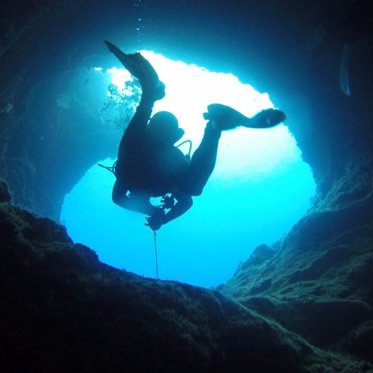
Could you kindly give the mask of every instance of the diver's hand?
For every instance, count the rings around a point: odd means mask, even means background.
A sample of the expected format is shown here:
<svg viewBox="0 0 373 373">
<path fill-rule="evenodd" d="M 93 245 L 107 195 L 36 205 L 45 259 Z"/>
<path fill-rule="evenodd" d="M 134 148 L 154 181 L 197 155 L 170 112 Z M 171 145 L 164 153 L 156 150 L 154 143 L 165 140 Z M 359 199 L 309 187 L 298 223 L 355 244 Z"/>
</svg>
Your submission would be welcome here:
<svg viewBox="0 0 373 373">
<path fill-rule="evenodd" d="M 146 222 L 145 225 L 147 226 L 154 231 L 155 231 L 159 230 L 162 225 L 164 224 L 165 220 L 165 215 L 164 211 L 160 208 L 159 207 L 153 215 L 146 218 Z"/>
<path fill-rule="evenodd" d="M 274 109 L 267 109 L 260 112 L 250 119 L 250 127 L 257 128 L 269 128 L 277 125 L 282 122 L 286 119 L 286 117 L 285 113 L 280 110 Z"/>
<path fill-rule="evenodd" d="M 175 198 L 171 195 L 172 196 L 166 195 L 164 195 L 161 200 L 161 207 L 163 210 L 166 209 L 170 209 L 174 207 L 175 205 Z"/>
</svg>

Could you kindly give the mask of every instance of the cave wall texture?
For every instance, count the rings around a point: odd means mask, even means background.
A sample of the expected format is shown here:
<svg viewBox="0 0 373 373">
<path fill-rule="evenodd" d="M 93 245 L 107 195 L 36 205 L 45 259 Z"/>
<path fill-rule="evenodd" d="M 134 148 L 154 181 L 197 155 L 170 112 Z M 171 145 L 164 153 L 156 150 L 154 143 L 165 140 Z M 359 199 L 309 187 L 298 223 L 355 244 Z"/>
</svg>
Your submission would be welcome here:
<svg viewBox="0 0 373 373">
<path fill-rule="evenodd" d="M 13 205 L 5 184 L 1 184 L 1 337 L 5 346 L 2 371 L 10 371 L 71 371 L 111 371 L 137 366 L 137 371 L 246 371 L 265 372 L 275 369 L 285 372 L 368 372 L 373 362 L 373 126 L 373 57 L 372 2 L 363 0 L 319 1 L 274 0 L 217 2 L 208 0 L 199 2 L 181 1 L 44 1 L 6 0 L 1 3 L 0 44 L 0 177 L 7 182 L 12 195 Z M 91 165 L 105 157 L 114 155 L 121 129 L 117 126 L 103 127 L 94 110 L 87 108 L 83 97 L 73 97 L 69 112 L 55 102 L 77 70 L 96 63 L 109 64 L 102 39 L 120 41 L 121 45 L 136 49 L 141 35 L 141 46 L 216 70 L 232 72 L 260 89 L 270 92 L 275 101 L 288 115 L 288 124 L 313 171 L 318 187 L 313 207 L 285 238 L 272 247 L 260 245 L 229 282 L 214 292 L 179 284 L 146 280 L 102 265 L 88 248 L 73 244 L 62 228 L 47 218 L 57 220 L 63 198 Z M 352 95 L 343 94 L 340 85 L 340 72 L 345 58 Z M 136 30 L 139 14 L 148 20 L 140 35 Z M 141 359 L 145 350 L 150 359 Z"/>
</svg>

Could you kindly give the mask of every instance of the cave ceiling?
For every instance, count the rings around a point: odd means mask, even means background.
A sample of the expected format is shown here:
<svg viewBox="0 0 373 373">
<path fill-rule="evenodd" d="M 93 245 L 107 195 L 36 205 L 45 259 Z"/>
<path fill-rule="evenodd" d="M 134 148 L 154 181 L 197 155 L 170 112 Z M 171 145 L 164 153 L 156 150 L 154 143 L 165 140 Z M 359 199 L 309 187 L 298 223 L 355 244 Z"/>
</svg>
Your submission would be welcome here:
<svg viewBox="0 0 373 373">
<path fill-rule="evenodd" d="M 359 153 L 369 152 L 372 139 L 370 107 L 372 103 L 372 43 L 370 22 L 371 6 L 367 1 L 235 1 L 230 3 L 207 1 L 201 3 L 181 1 L 114 1 L 92 2 L 85 1 L 3 2 L 2 9 L 0 71 L 1 168 L 1 175 L 9 184 L 16 202 L 42 215 L 57 219 L 63 198 L 92 164 L 105 157 L 115 154 L 119 133 L 117 128 L 105 129 L 81 100 L 73 115 L 61 117 L 61 89 L 78 71 L 96 64 L 109 65 L 111 60 L 102 43 L 103 38 L 113 40 L 129 50 L 150 49 L 215 70 L 232 72 L 262 90 L 270 92 L 276 104 L 286 111 L 289 117 L 288 124 L 299 144 L 305 161 L 311 165 L 319 188 L 319 201 L 327 194 L 335 180 L 344 172 L 345 164 Z M 348 58 L 349 97 L 341 88 L 341 63 L 344 56 Z"/>
</svg>

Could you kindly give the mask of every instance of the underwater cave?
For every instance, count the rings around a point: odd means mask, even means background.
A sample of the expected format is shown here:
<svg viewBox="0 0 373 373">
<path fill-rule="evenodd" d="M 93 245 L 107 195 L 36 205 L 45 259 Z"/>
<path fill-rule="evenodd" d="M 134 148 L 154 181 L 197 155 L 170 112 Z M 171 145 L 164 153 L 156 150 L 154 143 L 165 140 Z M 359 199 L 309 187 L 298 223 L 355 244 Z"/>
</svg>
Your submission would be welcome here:
<svg viewBox="0 0 373 373">
<path fill-rule="evenodd" d="M 319 1 L 276 1 L 190 2 L 163 0 L 144 0 L 97 2 L 54 1 L 35 3 L 22 1 L 2 5 L 0 75 L 2 84 L 0 92 L 0 260 L 0 316 L 4 353 L 0 371 L 132 371 L 271 372 L 368 372 L 373 370 L 373 179 L 372 132 L 373 82 L 373 57 L 372 4 L 367 0 Z M 236 129 L 222 134 L 216 168 L 202 195 L 194 199 L 193 209 L 160 229 L 157 238 L 160 279 L 156 278 L 152 230 L 144 226 L 144 216 L 121 209 L 111 202 L 112 174 L 97 164 L 112 165 L 124 127 L 133 114 L 141 93 L 139 86 L 105 48 L 102 39 L 111 40 L 127 51 L 143 50 L 167 86 L 166 98 L 158 102 L 153 111 L 168 110 L 176 114 L 195 150 L 206 126 L 202 114 L 211 101 L 230 105 L 250 116 L 267 107 L 278 107 L 287 113 L 286 123 L 267 130 Z"/>
<path fill-rule="evenodd" d="M 232 277 L 239 263 L 247 259 L 251 250 L 264 242 L 270 244 L 280 239 L 307 212 L 315 192 L 315 185 L 310 168 L 303 161 L 295 140 L 287 126 L 282 125 L 266 130 L 240 128 L 224 133 L 219 144 L 217 164 L 202 196 L 195 198 L 193 208 L 184 216 L 163 227 L 158 236 L 160 278 L 179 281 L 207 287 L 220 285 Z M 122 210 L 112 203 L 110 194 L 115 177 L 96 164 L 91 167 L 64 200 L 60 218 L 74 241 L 85 244 L 95 250 L 103 262 L 148 277 L 156 277 L 152 232 L 144 224 L 144 215 Z M 178 142 L 192 141 L 192 153 L 201 142 L 206 121 L 201 116 L 211 102 L 220 102 L 233 106 L 249 117 L 264 109 L 274 106 L 268 94 L 258 92 L 248 84 L 243 84 L 234 75 L 211 72 L 204 68 L 169 59 L 151 52 L 143 52 L 155 68 L 166 87 L 166 97 L 156 103 L 153 112 L 167 110 L 176 114 L 186 135 Z M 134 82 L 127 70 L 114 67 L 105 71 L 101 68 L 84 69 L 78 77 L 72 77 L 73 84 L 66 84 L 72 88 L 60 95 L 58 105 L 69 112 L 72 100 L 83 99 L 86 107 L 95 108 L 101 127 L 123 131 L 133 114 L 139 98 L 141 88 Z M 114 159 L 104 160 L 97 164 L 113 165 Z M 62 112 L 61 117 L 69 114 Z"/>
</svg>

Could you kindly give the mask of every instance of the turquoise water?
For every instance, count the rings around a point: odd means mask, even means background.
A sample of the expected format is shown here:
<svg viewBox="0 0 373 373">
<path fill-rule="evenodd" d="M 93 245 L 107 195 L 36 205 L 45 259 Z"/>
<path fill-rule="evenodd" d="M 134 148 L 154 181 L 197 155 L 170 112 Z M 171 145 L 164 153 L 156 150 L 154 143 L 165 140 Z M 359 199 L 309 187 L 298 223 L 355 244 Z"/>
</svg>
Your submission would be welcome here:
<svg viewBox="0 0 373 373">
<path fill-rule="evenodd" d="M 161 228 L 157 236 L 159 268 L 159 277 L 163 279 L 176 280 L 206 287 L 214 287 L 228 280 L 232 275 L 240 262 L 247 260 L 252 250 L 261 243 L 270 244 L 280 239 L 306 213 L 315 192 L 315 185 L 310 167 L 302 161 L 301 154 L 293 137 L 286 126 L 280 125 L 272 129 L 256 130 L 242 128 L 223 133 L 220 143 L 217 165 L 202 195 L 194 199 L 194 207 L 183 216 Z M 143 215 L 124 210 L 112 203 L 110 193 L 115 178 L 111 173 L 94 164 L 65 199 L 60 219 L 67 226 L 68 232 L 74 241 L 84 243 L 96 251 L 103 262 L 148 277 L 155 277 L 155 261 L 153 232 L 144 225 L 145 219 Z M 167 89 L 167 98 L 157 103 L 155 110 L 170 110 L 178 116 L 181 125 L 186 131 L 185 138 L 191 139 L 196 149 L 202 136 L 205 123 L 201 115 L 209 102 L 219 102 L 230 105 L 250 116 L 264 108 L 274 106 L 267 93 L 258 93 L 250 86 L 242 83 L 235 77 L 229 74 L 212 73 L 196 66 L 168 60 L 150 53 L 146 55 L 156 68 Z M 111 166 L 113 160 L 108 159 L 101 162 Z"/>
<path fill-rule="evenodd" d="M 304 163 L 295 162 L 256 180 L 230 183 L 213 178 L 201 197 L 195 198 L 193 208 L 183 216 L 165 226 L 158 232 L 159 274 L 161 279 L 177 280 L 207 287 L 215 286 L 229 279 L 233 274 L 238 264 L 248 258 L 251 251 L 258 245 L 264 242 L 269 244 L 281 238 L 304 214 L 309 206 L 315 187 L 310 170 Z M 150 229 L 144 226 L 144 217 L 140 214 L 129 212 L 118 207 L 111 202 L 111 189 L 114 178 L 112 174 L 94 165 L 70 194 L 66 196 L 61 216 L 61 220 L 66 224 L 70 235 L 75 241 L 83 243 L 96 250 L 102 262 L 146 276 L 155 277 L 155 268 L 153 234 Z"/>
</svg>

